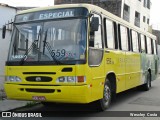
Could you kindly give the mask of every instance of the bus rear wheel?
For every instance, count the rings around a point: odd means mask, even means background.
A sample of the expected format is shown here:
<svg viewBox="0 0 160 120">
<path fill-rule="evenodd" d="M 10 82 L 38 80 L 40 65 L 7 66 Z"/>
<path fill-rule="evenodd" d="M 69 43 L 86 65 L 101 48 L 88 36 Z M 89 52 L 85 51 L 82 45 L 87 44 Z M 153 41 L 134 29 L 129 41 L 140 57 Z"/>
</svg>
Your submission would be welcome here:
<svg viewBox="0 0 160 120">
<path fill-rule="evenodd" d="M 103 96 L 103 98 L 97 101 L 97 105 L 99 106 L 97 106 L 99 111 L 104 111 L 109 108 L 111 101 L 111 95 L 112 97 L 111 93 L 112 95 L 111 88 L 110 81 L 107 79 L 104 85 Z"/>
<path fill-rule="evenodd" d="M 148 91 L 151 87 L 151 75 L 149 71 L 147 74 L 146 81 L 146 83 L 138 87 L 138 90 Z"/>
<path fill-rule="evenodd" d="M 145 84 L 141 87 L 143 87 L 143 90 L 148 91 L 151 87 L 151 75 L 148 71 L 147 75 L 147 79 L 145 80 L 147 80 Z"/>
</svg>

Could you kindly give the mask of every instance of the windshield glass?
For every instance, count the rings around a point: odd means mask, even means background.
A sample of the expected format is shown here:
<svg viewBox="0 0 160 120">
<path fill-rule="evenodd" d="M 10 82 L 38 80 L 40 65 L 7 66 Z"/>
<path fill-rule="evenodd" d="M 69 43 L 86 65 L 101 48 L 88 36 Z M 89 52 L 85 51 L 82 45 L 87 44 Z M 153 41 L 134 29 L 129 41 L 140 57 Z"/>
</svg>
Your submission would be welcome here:
<svg viewBox="0 0 160 120">
<path fill-rule="evenodd" d="M 13 34 L 12 39 L 9 56 L 8 60 L 11 61 L 15 61 L 20 62 L 25 61 L 23 62 L 42 61 L 46 61 L 55 62 L 59 61 L 63 62 L 70 61 L 76 61 L 85 60 L 86 42 L 86 27 L 87 27 L 86 23 L 87 19 L 69 19 L 64 20 L 60 19 L 62 20 L 57 20 L 45 22 L 35 23 L 27 23 L 19 24 L 15 25 L 15 28 Z"/>
</svg>

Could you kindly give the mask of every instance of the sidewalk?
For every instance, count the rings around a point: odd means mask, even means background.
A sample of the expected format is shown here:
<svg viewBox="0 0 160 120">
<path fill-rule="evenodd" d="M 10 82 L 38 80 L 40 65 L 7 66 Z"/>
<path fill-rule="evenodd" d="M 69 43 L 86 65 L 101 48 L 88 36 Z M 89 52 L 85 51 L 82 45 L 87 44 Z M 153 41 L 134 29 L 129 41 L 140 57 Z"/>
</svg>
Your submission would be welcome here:
<svg viewBox="0 0 160 120">
<path fill-rule="evenodd" d="M 0 112 L 5 111 L 13 110 L 14 109 L 26 106 L 28 102 L 29 101 L 21 101 L 13 100 L 9 100 L 5 99 L 7 100 L 0 100 Z"/>
<path fill-rule="evenodd" d="M 7 111 L 12 110 L 17 108 L 26 106 L 28 102 L 29 101 L 25 101 L 11 100 L 7 100 L 6 95 L 3 89 L 1 89 L 0 92 L 0 112 L 5 111 Z"/>
</svg>

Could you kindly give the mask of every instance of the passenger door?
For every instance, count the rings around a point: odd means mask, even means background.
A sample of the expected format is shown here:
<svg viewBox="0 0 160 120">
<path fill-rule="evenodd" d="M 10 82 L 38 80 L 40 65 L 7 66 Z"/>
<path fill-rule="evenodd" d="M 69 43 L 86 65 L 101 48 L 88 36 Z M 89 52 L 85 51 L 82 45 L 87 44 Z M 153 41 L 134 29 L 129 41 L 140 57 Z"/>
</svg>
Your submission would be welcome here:
<svg viewBox="0 0 160 120">
<path fill-rule="evenodd" d="M 93 90 L 92 88 L 92 98 L 94 99 L 98 99 L 96 98 L 102 97 L 103 93 L 103 86 L 100 86 L 100 83 L 105 80 L 104 71 L 104 63 L 103 56 L 104 52 L 103 45 L 102 27 L 102 23 L 101 16 L 97 14 L 95 14 L 89 19 L 91 19 L 90 22 L 92 19 L 92 17 L 98 17 L 99 19 L 99 26 L 98 31 L 92 31 L 90 32 L 89 45 L 89 53 L 88 60 L 89 66 L 91 70 L 92 86 Z"/>
</svg>

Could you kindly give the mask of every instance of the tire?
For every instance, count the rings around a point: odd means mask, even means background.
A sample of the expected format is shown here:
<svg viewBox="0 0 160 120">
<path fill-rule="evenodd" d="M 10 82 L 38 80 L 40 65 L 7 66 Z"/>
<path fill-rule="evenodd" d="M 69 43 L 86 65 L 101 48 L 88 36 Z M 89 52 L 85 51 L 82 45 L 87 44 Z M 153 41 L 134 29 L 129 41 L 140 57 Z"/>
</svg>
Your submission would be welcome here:
<svg viewBox="0 0 160 120">
<path fill-rule="evenodd" d="M 104 111 L 109 108 L 109 107 L 111 103 L 112 94 L 111 90 L 111 86 L 109 80 L 107 79 L 104 85 L 103 98 L 97 101 L 96 102 L 98 111 Z"/>
<path fill-rule="evenodd" d="M 146 80 L 147 80 L 145 84 L 141 86 L 143 87 L 141 88 L 145 91 L 148 91 L 151 87 L 151 75 L 148 71 L 147 76 Z"/>
</svg>

